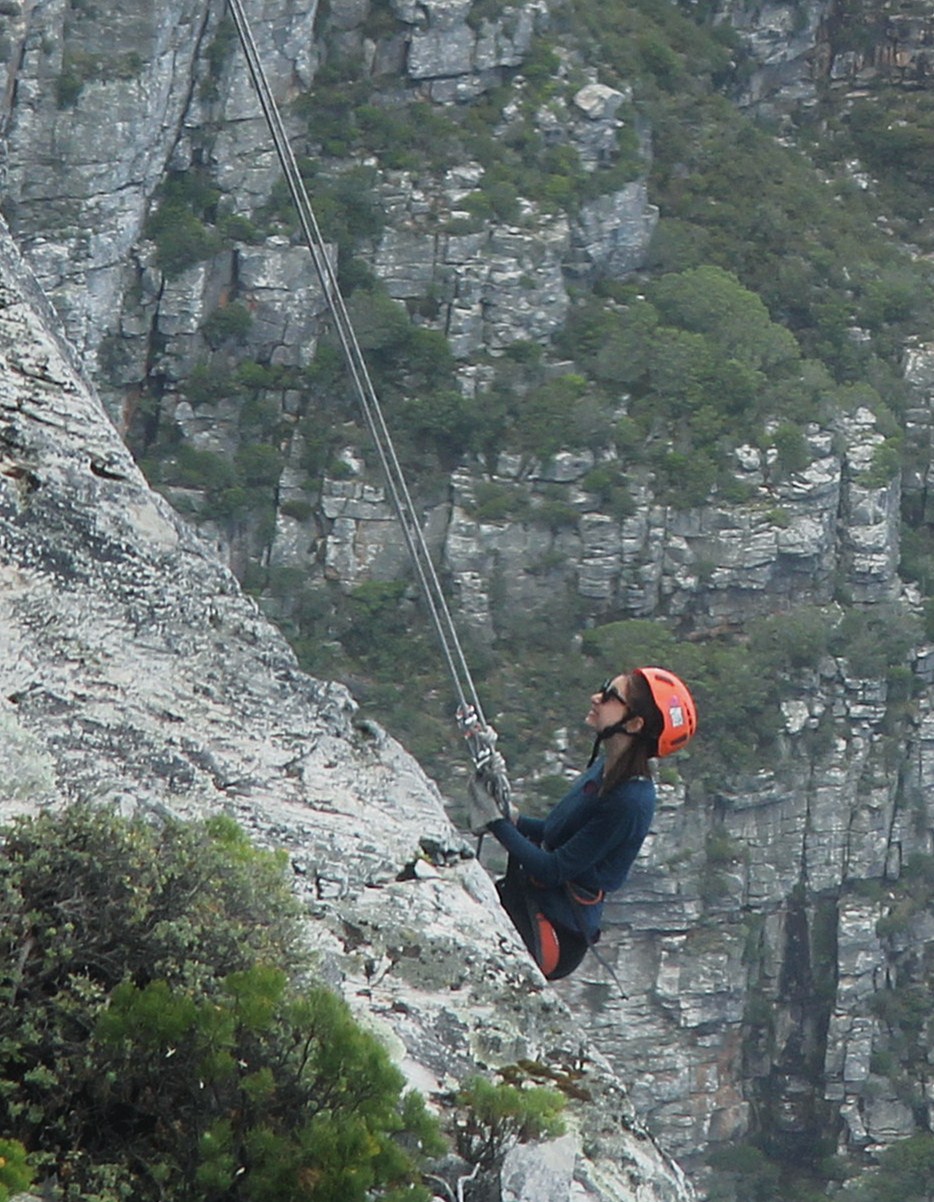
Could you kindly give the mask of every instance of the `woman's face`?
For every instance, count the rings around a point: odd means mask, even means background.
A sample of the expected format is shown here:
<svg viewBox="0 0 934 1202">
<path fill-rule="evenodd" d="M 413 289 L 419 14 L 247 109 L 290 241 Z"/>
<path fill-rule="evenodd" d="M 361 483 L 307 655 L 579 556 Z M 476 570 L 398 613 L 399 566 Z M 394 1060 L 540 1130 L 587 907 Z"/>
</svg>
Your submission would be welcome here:
<svg viewBox="0 0 934 1202">
<path fill-rule="evenodd" d="M 610 680 L 590 697 L 590 708 L 585 719 L 586 724 L 599 732 L 622 720 L 629 711 L 628 699 L 631 677 L 627 674 L 620 674 Z"/>
</svg>

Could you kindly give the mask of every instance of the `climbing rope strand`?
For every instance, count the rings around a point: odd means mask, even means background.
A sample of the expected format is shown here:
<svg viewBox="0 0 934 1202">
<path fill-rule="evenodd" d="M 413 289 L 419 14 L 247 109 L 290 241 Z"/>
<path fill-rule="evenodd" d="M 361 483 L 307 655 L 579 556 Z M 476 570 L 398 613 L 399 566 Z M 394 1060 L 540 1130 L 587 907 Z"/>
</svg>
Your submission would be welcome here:
<svg viewBox="0 0 934 1202">
<path fill-rule="evenodd" d="M 253 80 L 314 262 L 360 402 L 378 453 L 390 493 L 434 624 L 463 709 L 469 695 L 475 710 L 482 715 L 474 687 L 429 554 L 414 514 L 414 508 L 377 398 L 351 324 L 312 208 L 260 60 L 252 34 L 239 0 L 229 0 Z"/>
<path fill-rule="evenodd" d="M 376 448 L 391 497 L 433 623 L 456 690 L 460 712 L 473 708 L 477 725 L 465 734 L 473 761 L 478 764 L 487 753 L 486 720 L 432 560 L 376 393 L 360 348 L 299 169 L 267 79 L 241 0 L 227 0 L 247 61 L 248 68 L 280 162 L 324 296 L 334 320 L 335 327 L 361 407 Z"/>
</svg>

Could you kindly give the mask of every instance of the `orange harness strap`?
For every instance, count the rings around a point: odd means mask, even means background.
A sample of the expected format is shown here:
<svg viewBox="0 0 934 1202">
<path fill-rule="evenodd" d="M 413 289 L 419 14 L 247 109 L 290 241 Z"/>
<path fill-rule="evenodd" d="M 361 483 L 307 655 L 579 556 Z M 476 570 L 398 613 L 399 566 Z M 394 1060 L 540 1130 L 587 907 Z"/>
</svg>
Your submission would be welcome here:
<svg viewBox="0 0 934 1202">
<path fill-rule="evenodd" d="M 544 976 L 548 978 L 556 969 L 560 958 L 560 945 L 556 929 L 543 913 L 537 912 L 535 916 L 539 948 L 539 966 Z"/>
<path fill-rule="evenodd" d="M 605 891 L 601 889 L 594 894 L 580 892 L 574 884 L 569 882 L 567 885 L 567 890 L 573 901 L 580 905 L 585 906 L 597 905 L 603 901 L 605 897 Z"/>
</svg>

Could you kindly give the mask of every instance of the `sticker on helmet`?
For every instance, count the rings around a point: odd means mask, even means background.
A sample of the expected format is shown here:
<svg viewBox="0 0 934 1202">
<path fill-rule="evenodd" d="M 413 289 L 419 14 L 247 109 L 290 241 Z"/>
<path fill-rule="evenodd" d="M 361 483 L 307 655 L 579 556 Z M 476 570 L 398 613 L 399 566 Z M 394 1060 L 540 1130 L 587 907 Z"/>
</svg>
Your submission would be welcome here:
<svg viewBox="0 0 934 1202">
<path fill-rule="evenodd" d="M 683 726 L 685 721 L 683 709 L 676 698 L 672 698 L 669 704 L 669 717 L 672 727 L 677 728 Z"/>
</svg>

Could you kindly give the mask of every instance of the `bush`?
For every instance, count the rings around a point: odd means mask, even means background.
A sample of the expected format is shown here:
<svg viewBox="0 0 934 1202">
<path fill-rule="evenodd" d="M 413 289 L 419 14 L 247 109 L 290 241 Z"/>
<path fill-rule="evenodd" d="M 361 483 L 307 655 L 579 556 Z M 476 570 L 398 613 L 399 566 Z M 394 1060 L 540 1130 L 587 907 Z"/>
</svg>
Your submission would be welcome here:
<svg viewBox="0 0 934 1202">
<path fill-rule="evenodd" d="M 243 444 L 236 453 L 236 463 L 239 479 L 248 488 L 271 487 L 278 483 L 283 467 L 283 458 L 281 452 L 275 447 L 268 444 Z"/>
<path fill-rule="evenodd" d="M 514 423 L 509 442 L 525 454 L 547 460 L 562 449 L 574 445 L 574 413 L 586 393 L 586 380 L 578 374 L 567 374 L 541 384 L 516 403 Z"/>
<path fill-rule="evenodd" d="M 243 343 L 252 325 L 252 317 L 248 308 L 239 302 L 234 302 L 216 310 L 206 319 L 202 327 L 202 332 L 209 345 L 215 349 L 228 341 Z"/>
<path fill-rule="evenodd" d="M 715 1149 L 708 1157 L 708 1162 L 715 1173 L 711 1190 L 711 1198 L 717 1201 L 735 1198 L 739 1202 L 772 1202 L 780 1197 L 782 1184 L 780 1169 L 762 1151 L 748 1143 L 740 1143 Z"/>
<path fill-rule="evenodd" d="M 860 1181 L 854 1193 L 855 1202 L 925 1202 L 931 1195 L 931 1181 L 934 1176 L 934 1137 L 929 1133 L 921 1133 L 893 1144 L 880 1154 L 878 1172 L 866 1174 Z"/>
<path fill-rule="evenodd" d="M 201 489 L 211 493 L 232 487 L 235 481 L 235 472 L 233 466 L 227 458 L 214 452 L 200 450 L 188 443 L 182 443 L 178 448 L 172 460 L 164 463 L 161 474 L 163 482 L 186 488 Z"/>
<path fill-rule="evenodd" d="M 220 236 L 181 204 L 163 202 L 147 224 L 146 233 L 156 244 L 156 254 L 157 262 L 167 276 L 177 276 L 197 262 L 210 258 L 221 249 Z"/>
<path fill-rule="evenodd" d="M 543 1087 L 519 1087 L 506 1083 L 495 1085 L 479 1076 L 467 1081 L 458 1095 L 458 1105 L 467 1112 L 456 1128 L 455 1137 L 458 1152 L 471 1164 L 479 1165 L 482 1170 L 489 1170 L 500 1164 L 508 1151 L 515 1143 L 561 1135 L 565 1129 L 560 1114 L 564 1106 L 564 1099 L 558 1091 Z"/>
<path fill-rule="evenodd" d="M 791 423 L 784 423 L 777 428 L 772 436 L 772 441 L 777 453 L 776 466 L 780 475 L 786 477 L 803 471 L 811 461 L 811 453 L 806 439 L 797 426 Z"/>
<path fill-rule="evenodd" d="M 11 1196 L 27 1189 L 33 1179 L 33 1173 L 27 1162 L 26 1151 L 22 1144 L 15 1140 L 0 1139 L 0 1202 L 6 1202 Z"/>
<path fill-rule="evenodd" d="M 527 489 L 520 485 L 505 484 L 489 481 L 480 481 L 476 484 L 474 503 L 468 511 L 473 518 L 479 522 L 502 522 L 509 521 L 518 522 L 527 520 L 531 509 L 530 497 Z"/>
<path fill-rule="evenodd" d="M 887 678 L 891 671 L 906 664 L 910 651 L 920 637 L 920 624 L 915 617 L 893 605 L 874 607 L 870 610 L 851 609 L 845 613 L 832 635 L 829 648 L 836 655 L 847 658 L 852 673 L 864 678 Z"/>
<path fill-rule="evenodd" d="M 78 805 L 60 814 L 20 820 L 7 830 L 0 860 L 0 1126 L 32 1151 L 40 1171 L 58 1176 L 63 1200 L 161 1199 L 344 1202 L 424 1200 L 428 1195 L 415 1183 L 417 1157 L 438 1140 L 418 1098 L 403 1095 L 403 1079 L 377 1041 L 354 1023 L 345 1004 L 326 989 L 298 986 L 311 967 L 300 941 L 300 912 L 285 880 L 286 857 L 254 848 L 231 819 L 156 826 Z"/>
<path fill-rule="evenodd" d="M 200 172 L 183 172 L 170 176 L 161 188 L 158 207 L 148 220 L 146 226 L 146 235 L 156 243 L 156 255 L 159 265 L 168 276 L 176 276 L 199 261 L 212 257 L 221 249 L 222 240 L 218 232 L 209 223 L 213 220 L 220 194 Z"/>
<path fill-rule="evenodd" d="M 140 76 L 144 63 L 138 52 L 132 51 L 115 55 L 91 55 L 81 50 L 66 50 L 63 59 L 62 71 L 56 82 L 56 101 L 58 109 L 67 109 L 75 106 L 85 83 L 94 80 L 122 79 L 126 80 Z"/>
</svg>

